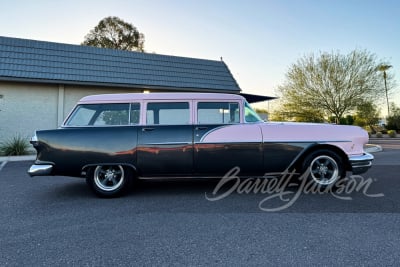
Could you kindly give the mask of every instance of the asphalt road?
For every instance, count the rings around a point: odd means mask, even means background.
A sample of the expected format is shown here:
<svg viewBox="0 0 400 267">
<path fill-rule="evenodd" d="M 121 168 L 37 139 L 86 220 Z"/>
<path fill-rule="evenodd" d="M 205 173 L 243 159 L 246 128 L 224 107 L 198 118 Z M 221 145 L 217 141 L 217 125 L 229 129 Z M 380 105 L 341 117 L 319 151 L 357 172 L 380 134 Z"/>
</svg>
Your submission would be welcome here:
<svg viewBox="0 0 400 267">
<path fill-rule="evenodd" d="M 281 207 L 289 202 L 275 198 L 264 200 L 277 192 L 255 194 L 236 191 L 219 201 L 208 201 L 206 197 L 211 198 L 218 181 L 148 181 L 139 183 L 130 195 L 116 199 L 100 199 L 93 196 L 83 180 L 66 177 L 41 177 L 31 178 L 25 173 L 31 162 L 8 162 L 0 172 L 0 266 L 160 266 L 190 266 L 219 265 L 223 266 L 290 265 L 335 265 L 398 266 L 400 259 L 400 141 L 371 140 L 383 147 L 384 151 L 375 154 L 375 164 L 368 173 L 354 179 L 358 179 L 359 190 L 347 188 L 347 192 L 335 195 L 328 193 L 324 194 L 302 193 L 287 208 L 272 212 L 264 209 Z M 294 193 L 282 196 L 283 199 L 294 199 Z M 285 190 L 297 192 L 296 187 Z M 366 183 L 361 188 L 361 180 Z"/>
</svg>

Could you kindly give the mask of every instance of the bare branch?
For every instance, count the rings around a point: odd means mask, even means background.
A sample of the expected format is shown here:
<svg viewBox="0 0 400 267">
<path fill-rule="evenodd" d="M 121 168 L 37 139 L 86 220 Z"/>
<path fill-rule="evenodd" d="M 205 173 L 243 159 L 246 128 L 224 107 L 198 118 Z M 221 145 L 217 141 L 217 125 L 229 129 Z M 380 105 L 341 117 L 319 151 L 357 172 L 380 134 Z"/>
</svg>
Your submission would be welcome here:
<svg viewBox="0 0 400 267">
<path fill-rule="evenodd" d="M 364 50 L 355 50 L 346 55 L 338 53 L 321 53 L 317 56 L 313 55 L 303 57 L 293 64 L 286 75 L 287 81 L 277 89 L 280 91 L 282 102 L 282 107 L 287 114 L 295 114 L 300 117 L 302 113 L 309 118 L 311 110 L 316 114 L 330 116 L 334 115 L 338 120 L 350 112 L 354 112 L 358 105 L 366 101 L 375 100 L 384 96 L 384 92 L 382 84 L 382 80 L 376 67 L 384 68 L 381 64 L 377 64 L 376 56 Z"/>
</svg>

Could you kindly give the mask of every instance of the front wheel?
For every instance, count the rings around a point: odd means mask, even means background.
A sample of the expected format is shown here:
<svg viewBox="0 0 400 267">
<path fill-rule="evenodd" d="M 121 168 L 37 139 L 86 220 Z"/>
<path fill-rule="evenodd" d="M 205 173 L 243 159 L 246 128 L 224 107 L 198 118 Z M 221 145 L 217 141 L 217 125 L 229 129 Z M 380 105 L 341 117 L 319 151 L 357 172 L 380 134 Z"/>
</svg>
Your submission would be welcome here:
<svg viewBox="0 0 400 267">
<path fill-rule="evenodd" d="M 101 197 L 116 197 L 121 195 L 125 193 L 130 187 L 133 178 L 133 174 L 130 168 L 124 167 L 120 165 L 99 165 L 92 168 L 88 171 L 86 179 L 87 183 L 95 194 Z"/>
<path fill-rule="evenodd" d="M 332 151 L 328 150 L 319 150 L 312 153 L 305 158 L 302 170 L 303 175 L 308 174 L 307 178 L 315 183 L 319 186 L 324 188 L 332 186 L 341 179 L 345 177 L 345 171 L 341 157 L 336 153 Z"/>
</svg>

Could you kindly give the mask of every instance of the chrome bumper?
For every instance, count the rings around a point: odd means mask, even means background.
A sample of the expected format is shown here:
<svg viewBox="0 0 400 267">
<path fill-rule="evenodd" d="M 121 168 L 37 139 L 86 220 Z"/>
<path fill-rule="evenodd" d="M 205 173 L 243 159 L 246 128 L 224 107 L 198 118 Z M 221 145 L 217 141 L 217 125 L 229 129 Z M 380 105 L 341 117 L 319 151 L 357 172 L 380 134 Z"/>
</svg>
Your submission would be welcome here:
<svg viewBox="0 0 400 267">
<path fill-rule="evenodd" d="M 372 166 L 372 162 L 374 158 L 374 156 L 368 153 L 364 153 L 363 155 L 351 156 L 349 158 L 350 166 L 351 164 L 353 174 L 361 174 L 366 172 Z"/>
<path fill-rule="evenodd" d="M 28 171 L 28 173 L 31 177 L 36 176 L 42 176 L 51 175 L 53 169 L 53 165 L 39 165 L 33 164 Z"/>
</svg>

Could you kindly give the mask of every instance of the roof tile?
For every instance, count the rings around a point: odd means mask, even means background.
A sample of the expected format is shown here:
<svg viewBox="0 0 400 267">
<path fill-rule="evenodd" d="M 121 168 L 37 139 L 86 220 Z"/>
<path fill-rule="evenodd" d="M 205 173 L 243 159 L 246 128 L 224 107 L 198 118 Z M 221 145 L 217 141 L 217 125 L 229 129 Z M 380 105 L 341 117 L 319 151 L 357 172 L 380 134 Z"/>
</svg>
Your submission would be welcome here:
<svg viewBox="0 0 400 267">
<path fill-rule="evenodd" d="M 28 80 L 41 82 L 45 81 L 63 83 L 72 83 L 99 84 L 128 87 L 146 86 L 146 88 L 177 88 L 195 90 L 212 90 L 228 92 L 239 92 L 240 88 L 225 63 L 221 61 L 208 60 L 135 52 L 74 45 L 5 37 L 0 37 L 0 79 L 5 80 L 10 79 L 20 81 Z"/>
</svg>

